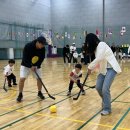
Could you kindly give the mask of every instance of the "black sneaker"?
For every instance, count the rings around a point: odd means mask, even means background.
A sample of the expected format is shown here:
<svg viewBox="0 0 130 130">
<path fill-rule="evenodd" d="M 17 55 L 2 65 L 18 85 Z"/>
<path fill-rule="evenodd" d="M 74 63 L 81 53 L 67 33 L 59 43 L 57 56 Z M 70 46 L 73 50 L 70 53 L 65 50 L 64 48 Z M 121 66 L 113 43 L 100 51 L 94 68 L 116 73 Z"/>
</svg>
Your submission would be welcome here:
<svg viewBox="0 0 130 130">
<path fill-rule="evenodd" d="M 17 102 L 21 102 L 23 97 L 22 93 L 20 93 L 17 98 Z"/>
<path fill-rule="evenodd" d="M 8 84 L 8 87 L 12 87 L 12 85 L 10 84 Z"/>
<path fill-rule="evenodd" d="M 85 95 L 85 91 L 83 89 L 82 94 L 83 95 Z"/>
<path fill-rule="evenodd" d="M 13 83 L 13 85 L 17 85 L 17 83 Z"/>
<path fill-rule="evenodd" d="M 42 93 L 43 92 L 38 92 L 38 98 L 39 96 L 41 100 L 42 98 L 42 100 L 45 99 L 45 98 Z"/>
<path fill-rule="evenodd" d="M 71 96 L 71 92 L 69 90 L 67 93 L 67 96 Z"/>
</svg>

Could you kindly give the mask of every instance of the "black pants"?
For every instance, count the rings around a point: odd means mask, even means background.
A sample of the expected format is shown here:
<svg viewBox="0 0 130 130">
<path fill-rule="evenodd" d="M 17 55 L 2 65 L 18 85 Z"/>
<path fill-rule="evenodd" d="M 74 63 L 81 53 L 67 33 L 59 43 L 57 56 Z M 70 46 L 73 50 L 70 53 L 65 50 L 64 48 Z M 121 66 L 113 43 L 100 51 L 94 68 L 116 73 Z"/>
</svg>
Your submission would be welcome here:
<svg viewBox="0 0 130 130">
<path fill-rule="evenodd" d="M 70 58 L 69 62 L 70 64 L 73 57 L 73 62 L 74 64 L 74 60 L 73 53 L 70 53 Z"/>
<path fill-rule="evenodd" d="M 95 58 L 95 54 L 92 54 L 91 57 L 91 63 Z"/>
<path fill-rule="evenodd" d="M 84 58 L 85 65 L 88 65 L 86 64 L 90 63 L 90 56 L 89 55 L 85 55 Z"/>
<path fill-rule="evenodd" d="M 70 93 L 73 87 L 74 82 L 71 80 L 70 79 L 69 87 L 69 91 Z M 81 91 L 84 91 L 82 86 L 79 79 L 78 81 L 77 79 L 77 86 L 81 89 L 83 90 Z"/>
<path fill-rule="evenodd" d="M 77 58 L 74 58 L 74 59 L 73 63 L 77 63 Z"/>
<path fill-rule="evenodd" d="M 8 84 L 9 85 L 11 85 L 11 81 L 13 80 L 13 84 L 17 83 L 16 82 L 16 76 L 12 73 L 11 75 L 7 76 Z"/>
<path fill-rule="evenodd" d="M 92 55 L 86 55 L 84 56 L 84 60 L 86 65 L 91 62 L 95 59 L 95 55 L 94 54 Z"/>
<path fill-rule="evenodd" d="M 81 58 L 81 63 L 84 63 L 84 58 Z"/>
<path fill-rule="evenodd" d="M 63 55 L 64 63 L 66 63 L 66 57 L 67 59 L 69 64 L 69 57 L 67 55 Z"/>
</svg>

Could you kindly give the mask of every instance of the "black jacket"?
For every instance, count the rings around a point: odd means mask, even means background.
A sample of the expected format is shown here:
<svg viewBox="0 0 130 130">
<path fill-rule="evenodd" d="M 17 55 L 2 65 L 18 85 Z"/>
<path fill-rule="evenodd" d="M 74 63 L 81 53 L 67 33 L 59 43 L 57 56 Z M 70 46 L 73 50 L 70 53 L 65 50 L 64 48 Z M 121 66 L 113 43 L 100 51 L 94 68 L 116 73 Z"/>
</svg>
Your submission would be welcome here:
<svg viewBox="0 0 130 130">
<path fill-rule="evenodd" d="M 21 65 L 22 65 L 26 67 L 31 68 L 33 66 L 37 66 L 37 68 L 40 68 L 43 61 L 45 57 L 45 47 L 41 49 L 36 49 L 36 41 L 35 40 L 25 45 L 23 52 L 23 56 Z M 38 62 L 34 64 L 32 64 L 32 59 L 34 56 L 38 56 L 39 58 Z"/>
<path fill-rule="evenodd" d="M 66 55 L 70 53 L 69 48 L 65 47 L 63 49 L 63 56 L 68 56 Z"/>
</svg>

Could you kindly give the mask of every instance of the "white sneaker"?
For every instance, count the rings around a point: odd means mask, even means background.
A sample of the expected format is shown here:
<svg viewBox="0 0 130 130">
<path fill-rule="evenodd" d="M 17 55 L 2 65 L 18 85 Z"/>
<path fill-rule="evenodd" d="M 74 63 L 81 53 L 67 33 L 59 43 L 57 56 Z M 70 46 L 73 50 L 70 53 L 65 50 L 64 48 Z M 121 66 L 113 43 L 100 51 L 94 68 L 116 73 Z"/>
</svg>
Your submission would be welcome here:
<svg viewBox="0 0 130 130">
<path fill-rule="evenodd" d="M 112 113 L 104 110 L 101 112 L 102 117 L 103 116 L 105 116 L 110 114 Z"/>
</svg>

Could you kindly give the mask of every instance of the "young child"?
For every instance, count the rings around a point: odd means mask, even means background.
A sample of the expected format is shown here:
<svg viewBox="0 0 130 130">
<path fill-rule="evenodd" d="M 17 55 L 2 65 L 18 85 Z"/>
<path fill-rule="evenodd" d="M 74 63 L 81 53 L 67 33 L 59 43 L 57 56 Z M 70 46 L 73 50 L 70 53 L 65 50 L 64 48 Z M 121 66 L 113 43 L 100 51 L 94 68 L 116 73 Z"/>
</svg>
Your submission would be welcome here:
<svg viewBox="0 0 130 130">
<path fill-rule="evenodd" d="M 13 85 L 17 85 L 16 81 L 16 77 L 13 73 L 14 68 L 15 60 L 11 59 L 8 61 L 8 65 L 4 67 L 4 74 L 6 78 L 7 76 L 8 86 L 11 87 L 12 87 L 11 82 L 13 79 Z"/>
<path fill-rule="evenodd" d="M 82 95 L 85 95 L 85 92 L 83 88 L 82 87 L 81 82 L 80 84 L 80 79 L 82 76 L 82 70 L 81 72 L 82 67 L 81 64 L 76 64 L 75 66 L 75 70 L 74 68 L 70 74 L 70 77 L 69 90 L 67 93 L 67 96 L 70 96 L 71 95 L 71 91 L 73 87 L 73 84 L 76 83 L 79 88 L 82 88 Z"/>
</svg>

